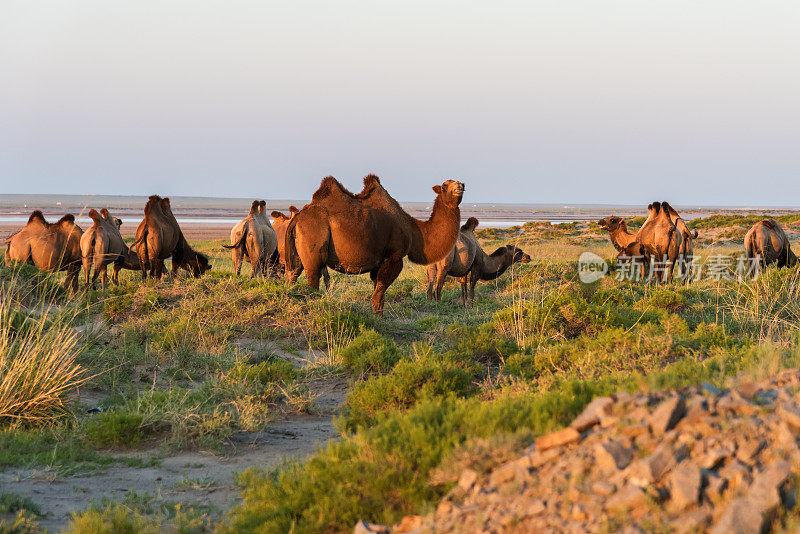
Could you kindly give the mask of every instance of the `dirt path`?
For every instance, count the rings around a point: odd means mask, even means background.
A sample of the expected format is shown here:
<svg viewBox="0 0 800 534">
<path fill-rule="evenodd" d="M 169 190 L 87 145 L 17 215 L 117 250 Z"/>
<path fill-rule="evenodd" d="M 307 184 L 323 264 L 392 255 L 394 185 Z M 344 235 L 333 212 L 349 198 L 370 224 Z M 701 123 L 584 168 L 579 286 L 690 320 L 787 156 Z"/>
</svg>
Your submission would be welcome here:
<svg viewBox="0 0 800 534">
<path fill-rule="evenodd" d="M 123 467 L 111 467 L 95 473 L 58 478 L 48 470 L 13 469 L 0 473 L 0 486 L 3 492 L 12 492 L 29 497 L 40 507 L 44 516 L 40 520 L 40 525 L 52 532 L 59 532 L 66 527 L 71 513 L 102 502 L 104 498 L 113 501 L 121 501 L 129 490 L 149 494 L 160 500 L 210 506 L 210 514 L 216 518 L 239 501 L 239 490 L 234 483 L 234 475 L 250 467 L 271 468 L 278 466 L 285 458 L 301 458 L 315 451 L 317 446 L 336 436 L 331 415 L 303 415 L 289 417 L 275 422 L 267 431 L 235 435 L 230 446 L 236 451 L 228 457 L 221 457 L 208 453 L 182 453 L 165 457 L 158 466 L 141 468 Z M 159 454 L 158 450 L 136 452 L 134 456 L 146 459 Z"/>
</svg>

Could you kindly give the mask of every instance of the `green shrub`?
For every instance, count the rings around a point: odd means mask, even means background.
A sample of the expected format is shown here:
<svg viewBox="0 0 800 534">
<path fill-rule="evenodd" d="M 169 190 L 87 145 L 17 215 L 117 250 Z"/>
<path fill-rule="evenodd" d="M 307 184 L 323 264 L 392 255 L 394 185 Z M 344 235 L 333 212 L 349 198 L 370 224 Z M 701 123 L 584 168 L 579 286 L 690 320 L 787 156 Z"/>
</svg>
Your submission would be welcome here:
<svg viewBox="0 0 800 534">
<path fill-rule="evenodd" d="M 250 364 L 243 362 L 237 362 L 232 371 L 231 376 L 238 379 L 254 382 L 261 384 L 268 384 L 274 382 L 286 382 L 297 378 L 297 370 L 291 362 L 277 358 L 271 358 L 267 360 L 254 364 Z"/>
<path fill-rule="evenodd" d="M 382 336 L 372 329 L 363 329 L 341 352 L 343 366 L 356 373 L 385 373 L 390 371 L 400 359 L 398 349 L 393 341 Z"/>
<path fill-rule="evenodd" d="M 143 416 L 139 414 L 114 411 L 99 413 L 86 424 L 87 438 L 98 447 L 123 446 L 135 446 L 140 442 L 144 435 L 142 427 L 143 423 Z"/>
<path fill-rule="evenodd" d="M 0 496 L 0 514 L 5 514 L 16 513 L 20 511 L 26 511 L 34 515 L 41 515 L 41 509 L 28 497 L 24 497 L 15 493 L 2 493 Z"/>
</svg>

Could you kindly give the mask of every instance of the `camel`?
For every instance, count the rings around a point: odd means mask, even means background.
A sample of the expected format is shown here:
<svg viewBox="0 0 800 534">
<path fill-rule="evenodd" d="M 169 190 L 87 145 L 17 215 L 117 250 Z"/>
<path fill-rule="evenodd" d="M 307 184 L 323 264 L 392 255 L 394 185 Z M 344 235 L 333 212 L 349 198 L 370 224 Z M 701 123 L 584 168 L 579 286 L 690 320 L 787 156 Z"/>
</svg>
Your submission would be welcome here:
<svg viewBox="0 0 800 534">
<path fill-rule="evenodd" d="M 16 262 L 29 263 L 35 265 L 39 270 L 52 272 L 63 271 L 68 271 L 62 287 L 76 292 L 78 287 L 78 278 L 81 266 L 81 257 L 80 240 L 83 233 L 82 229 L 75 224 L 75 217 L 71 214 L 64 215 L 60 220 L 52 224 L 46 221 L 41 211 L 36 210 L 30 216 L 26 225 L 19 231 L 6 240 L 5 260 L 6 266 Z"/>
<path fill-rule="evenodd" d="M 80 242 L 83 266 L 86 279 L 86 286 L 90 285 L 90 273 L 92 265 L 94 266 L 94 274 L 91 280 L 91 288 L 95 287 L 98 276 L 102 273 L 102 287 L 106 290 L 108 283 L 107 268 L 109 264 L 114 263 L 114 269 L 112 280 L 114 284 L 118 286 L 118 272 L 123 268 L 139 270 L 138 257 L 130 251 L 124 242 L 119 230 L 122 223 L 120 219 L 111 217 L 107 209 L 103 208 L 99 213 L 94 209 L 90 210 L 89 215 L 94 224 L 82 236 Z"/>
<path fill-rule="evenodd" d="M 674 208 L 666 202 L 656 202 L 648 206 L 648 217 L 640 230 L 635 233 L 630 233 L 624 220 L 616 216 L 610 216 L 598 221 L 599 225 L 609 232 L 611 241 L 618 253 L 617 259 L 624 261 L 639 257 L 644 259 L 644 266 L 648 265 L 652 256 L 664 260 L 670 265 L 669 272 L 671 278 L 675 263 L 679 263 L 683 283 L 690 281 L 692 271 L 691 267 L 693 255 L 693 240 L 698 237 L 697 231 L 691 231 Z M 676 246 L 670 240 L 677 241 L 677 253 L 672 249 Z M 676 236 L 672 237 L 671 228 L 675 229 Z M 661 252 L 653 253 L 654 249 Z M 675 258 L 671 258 L 674 252 Z"/>
<path fill-rule="evenodd" d="M 227 249 L 231 249 L 235 273 L 240 276 L 243 257 L 249 259 L 251 266 L 251 277 L 264 276 L 268 270 L 274 275 L 277 245 L 277 235 L 265 214 L 265 208 L 266 202 L 255 200 L 252 204 L 248 216 L 234 226 L 231 232 L 231 245 L 222 245 Z"/>
<path fill-rule="evenodd" d="M 285 246 L 286 240 L 285 238 L 287 229 L 291 220 L 300 211 L 295 205 L 290 205 L 288 216 L 279 211 L 273 211 L 271 214 L 273 221 L 272 225 L 277 235 L 277 249 L 280 267 L 284 266 L 286 261 Z M 326 288 L 330 289 L 330 276 L 327 267 L 323 266 L 321 269 L 321 275 L 324 281 Z M 297 267 L 302 272 L 303 267 L 301 265 Z"/>
<path fill-rule="evenodd" d="M 764 268 L 773 263 L 777 263 L 778 269 L 785 266 L 792 267 L 797 263 L 797 258 L 791 249 L 789 240 L 780 224 L 775 219 L 767 219 L 756 223 L 749 229 L 744 238 L 744 246 L 747 258 L 751 261 L 758 261 L 760 266 Z M 751 274 L 755 277 L 757 270 L 751 269 Z"/>
<path fill-rule="evenodd" d="M 197 277 L 211 268 L 207 256 L 193 250 L 185 239 L 179 226 L 171 210 L 169 198 L 151 195 L 144 209 L 145 216 L 137 228 L 135 241 L 132 248 L 136 247 L 143 279 L 146 279 L 149 271 L 151 277 L 160 279 L 164 270 L 164 260 L 172 256 L 172 275 L 176 276 L 179 267 L 191 272 Z"/>
<path fill-rule="evenodd" d="M 309 204 L 293 217 L 287 229 L 285 246 L 287 283 L 296 281 L 300 273 L 300 265 L 305 268 L 307 280 L 314 289 L 318 289 L 321 268 L 325 266 L 347 274 L 359 274 L 369 272 L 374 285 L 374 291 L 371 299 L 373 311 L 382 316 L 386 290 L 401 272 L 405 255 L 414 263 L 428 264 L 438 261 L 450 252 L 458 236 L 460 215 L 459 205 L 464 194 L 464 184 L 451 179 L 433 187 L 436 197 L 430 219 L 423 221 L 415 219 L 408 215 L 383 187 L 375 175 L 364 177 L 364 188 L 358 196 L 348 191 L 333 177 L 325 178 Z"/>
<path fill-rule="evenodd" d="M 474 229 L 478 226 L 479 222 L 475 217 L 470 217 L 460 230 L 459 236 L 450 254 L 438 262 L 427 266 L 426 271 L 428 282 L 427 299 L 431 299 L 435 297 L 436 301 L 440 301 L 442 288 L 447 276 L 460 278 L 462 293 L 461 302 L 466 307 L 474 303 L 474 289 L 478 280 L 492 280 L 498 278 L 513 264 L 518 262 L 527 263 L 531 261 L 530 256 L 514 245 L 501 246 L 491 254 L 487 254 L 480 246 L 474 234 Z M 467 284 L 469 278 L 469 300 L 467 293 Z"/>
</svg>

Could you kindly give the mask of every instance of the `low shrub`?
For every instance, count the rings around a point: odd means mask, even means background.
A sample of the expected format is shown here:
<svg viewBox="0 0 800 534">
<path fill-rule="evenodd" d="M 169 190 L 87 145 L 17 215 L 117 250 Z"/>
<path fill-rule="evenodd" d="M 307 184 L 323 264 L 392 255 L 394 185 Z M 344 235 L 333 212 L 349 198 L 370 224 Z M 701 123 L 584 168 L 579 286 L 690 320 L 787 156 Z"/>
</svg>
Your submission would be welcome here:
<svg viewBox="0 0 800 534">
<path fill-rule="evenodd" d="M 86 425 L 87 438 L 97 447 L 126 446 L 135 446 L 140 442 L 144 435 L 142 426 L 144 419 L 140 414 L 112 411 L 96 414 Z"/>
<path fill-rule="evenodd" d="M 373 329 L 363 329 L 341 352 L 342 363 L 344 367 L 358 374 L 377 374 L 389 372 L 400 359 L 400 354 L 394 342 L 382 336 Z"/>
</svg>

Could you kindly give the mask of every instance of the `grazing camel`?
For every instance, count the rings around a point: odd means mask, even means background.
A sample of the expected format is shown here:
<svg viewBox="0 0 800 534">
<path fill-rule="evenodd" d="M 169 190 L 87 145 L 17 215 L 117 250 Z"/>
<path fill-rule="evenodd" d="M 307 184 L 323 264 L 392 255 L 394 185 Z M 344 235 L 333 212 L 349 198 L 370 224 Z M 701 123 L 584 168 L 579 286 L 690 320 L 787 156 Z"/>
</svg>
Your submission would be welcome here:
<svg viewBox="0 0 800 534">
<path fill-rule="evenodd" d="M 376 176 L 370 175 L 364 178 L 364 190 L 358 195 L 349 192 L 333 177 L 325 178 L 309 204 L 293 217 L 286 231 L 286 282 L 295 282 L 300 273 L 300 264 L 304 268 L 310 285 L 318 290 L 321 267 L 325 266 L 347 274 L 359 274 L 369 272 L 374 285 L 372 308 L 375 313 L 382 315 L 385 292 L 402 270 L 404 257 L 408 256 L 412 262 L 426 264 L 438 261 L 451 251 L 459 231 L 460 205 L 465 185 L 451 179 L 433 187 L 436 197 L 430 219 L 423 221 L 415 219 L 406 213 L 382 186 Z"/>
<path fill-rule="evenodd" d="M 29 263 L 44 271 L 68 271 L 62 287 L 76 292 L 78 287 L 78 278 L 81 266 L 81 256 L 80 241 L 83 231 L 75 223 L 75 217 L 71 214 L 64 215 L 58 222 L 52 224 L 46 221 L 41 211 L 36 210 L 30 216 L 26 225 L 19 231 L 4 241 L 7 246 L 5 253 L 5 262 L 7 266 L 15 262 Z"/>
<path fill-rule="evenodd" d="M 518 262 L 527 263 L 531 261 L 530 256 L 514 245 L 500 247 L 489 255 L 481 248 L 474 234 L 474 230 L 480 222 L 475 218 L 471 216 L 462 227 L 455 245 L 449 255 L 438 262 L 427 266 L 426 271 L 428 283 L 427 298 L 431 299 L 435 297 L 436 301 L 440 301 L 442 288 L 447 276 L 460 278 L 462 292 L 461 301 L 465 308 L 474 302 L 474 289 L 478 280 L 492 280 L 498 278 L 513 264 Z M 469 300 L 467 292 L 467 284 L 469 278 Z"/>
<path fill-rule="evenodd" d="M 132 248 L 136 247 L 143 279 L 147 278 L 148 270 L 151 277 L 160 279 L 164 271 L 164 260 L 172 256 L 172 275 L 176 276 L 179 267 L 191 272 L 197 277 L 211 268 L 207 256 L 193 250 L 185 239 L 179 226 L 171 210 L 169 198 L 152 195 L 146 204 L 144 210 L 145 216 L 137 228 L 135 241 Z"/>
<path fill-rule="evenodd" d="M 93 221 L 93 225 L 82 236 L 80 242 L 83 266 L 86 280 L 86 286 L 90 285 L 90 272 L 93 264 L 94 268 L 94 274 L 91 280 L 91 287 L 95 287 L 98 276 L 102 273 L 102 286 L 105 290 L 108 284 L 107 268 L 109 264 L 114 263 L 114 271 L 112 277 L 113 284 L 118 285 L 118 273 L 120 269 L 125 268 L 139 270 L 139 264 L 138 257 L 130 251 L 124 242 L 119 230 L 122 223 L 120 219 L 111 217 L 107 209 L 103 208 L 99 213 L 94 209 L 90 210 L 89 216 Z"/>
<path fill-rule="evenodd" d="M 251 278 L 259 275 L 264 276 L 268 268 L 274 275 L 274 267 L 273 256 L 276 252 L 277 246 L 277 235 L 265 214 L 265 208 L 266 202 L 257 200 L 252 203 L 250 211 L 247 217 L 235 225 L 231 232 L 231 245 L 223 245 L 224 248 L 231 249 L 235 273 L 240 276 L 243 258 L 249 258 L 251 265 Z"/>
<path fill-rule="evenodd" d="M 271 214 L 273 221 L 272 225 L 277 235 L 277 249 L 279 260 L 279 266 L 285 271 L 284 267 L 286 260 L 285 248 L 286 240 L 285 238 L 287 229 L 292 219 L 300 210 L 292 204 L 289 208 L 289 214 L 288 216 L 279 211 L 273 211 Z M 321 275 L 324 281 L 326 288 L 330 289 L 330 276 L 327 267 L 323 266 L 321 269 Z M 303 267 L 300 265 L 296 268 L 299 270 L 298 275 L 302 272 Z"/>
<path fill-rule="evenodd" d="M 777 263 L 778 269 L 785 266 L 792 267 L 797 263 L 797 258 L 791 249 L 789 240 L 780 224 L 775 219 L 767 219 L 756 223 L 749 229 L 744 238 L 744 246 L 746 253 L 746 257 L 752 261 L 758 261 L 761 267 L 765 268 L 772 263 Z M 754 277 L 757 271 L 751 270 Z"/>
</svg>

